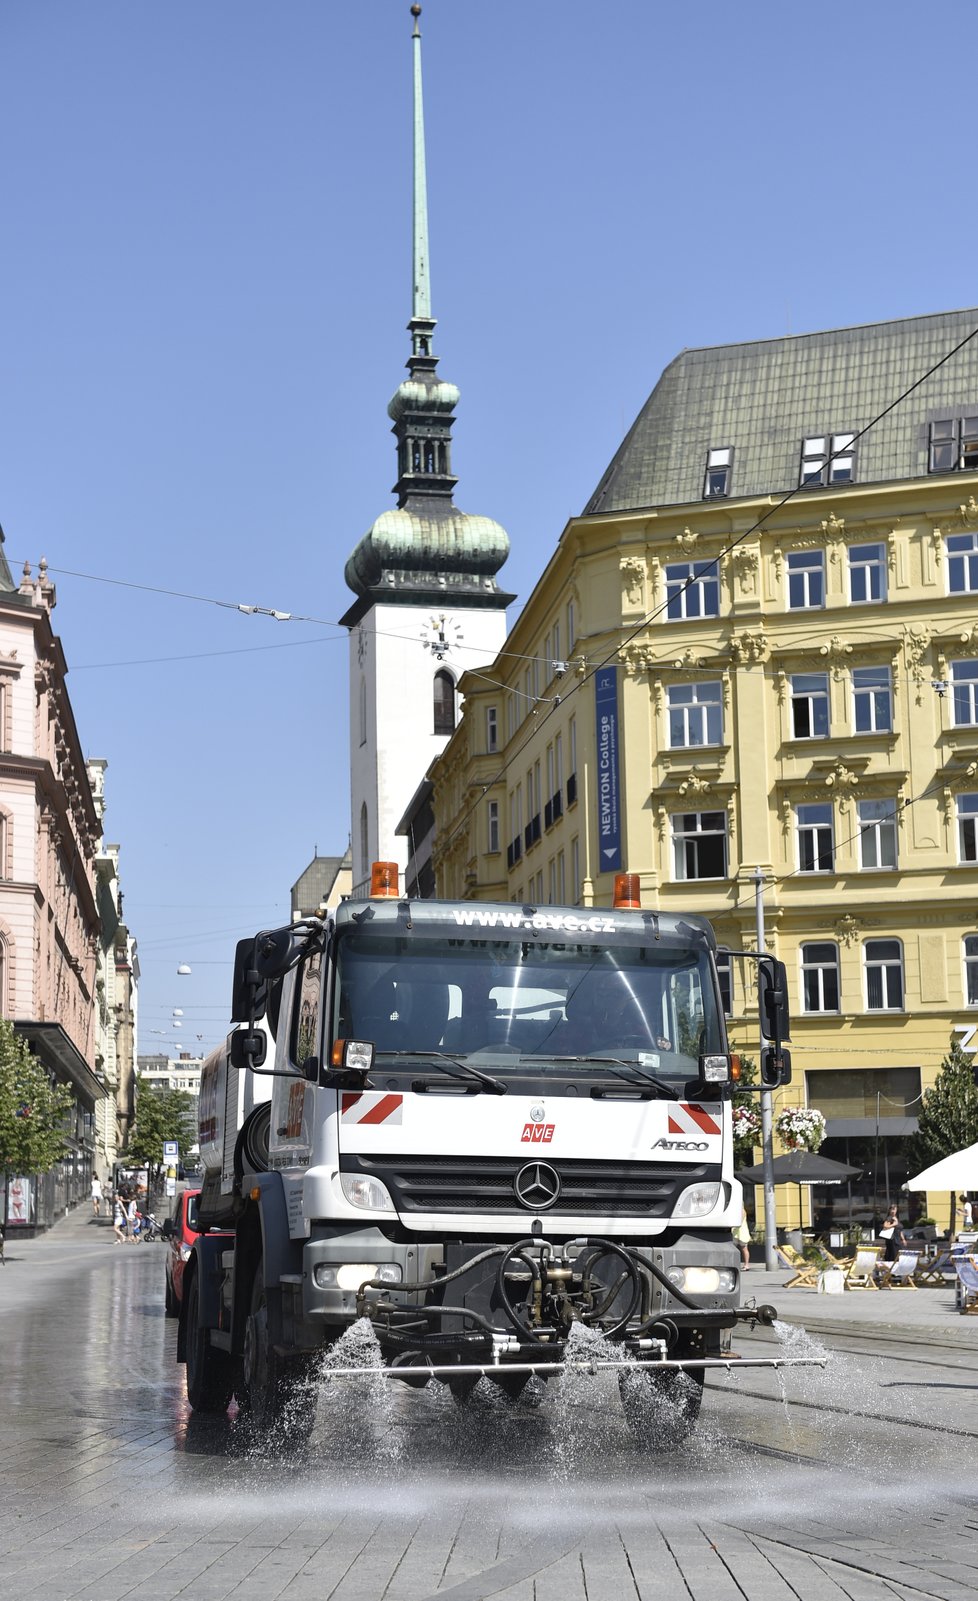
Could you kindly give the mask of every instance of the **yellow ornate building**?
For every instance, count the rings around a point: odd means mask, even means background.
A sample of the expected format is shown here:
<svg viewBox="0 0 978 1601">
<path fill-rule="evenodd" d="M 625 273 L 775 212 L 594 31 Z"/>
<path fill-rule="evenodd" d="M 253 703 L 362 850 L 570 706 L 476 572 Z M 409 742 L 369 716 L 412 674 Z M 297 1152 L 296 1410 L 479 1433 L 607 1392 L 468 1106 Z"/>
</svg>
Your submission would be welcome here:
<svg viewBox="0 0 978 1601">
<path fill-rule="evenodd" d="M 824 1153 L 857 1166 L 861 1176 L 843 1189 L 811 1191 L 818 1223 L 864 1221 L 906 1178 L 899 1137 L 913 1130 L 921 1091 L 932 1083 L 954 1028 L 970 1047 L 978 1013 L 978 339 L 971 341 L 878 423 L 876 416 L 978 326 L 977 310 L 758 343 L 683 352 L 664 373 L 580 518 L 572 519 L 496 661 L 459 681 L 465 709 L 445 751 L 429 771 L 435 820 L 434 863 L 438 895 L 608 905 L 616 866 L 640 874 L 643 905 L 708 914 L 722 944 L 741 949 L 755 944 L 756 874 L 763 874 L 766 944 L 787 964 L 792 991 L 794 1079 L 774 1108 L 806 1101 L 829 1119 Z M 757 1026 L 736 959 L 723 972 L 732 1037 L 749 1052 Z M 944 1222 L 950 1197 L 930 1196 L 930 1214 Z M 797 1221 L 800 1192 L 791 1189 L 782 1221 Z"/>
</svg>

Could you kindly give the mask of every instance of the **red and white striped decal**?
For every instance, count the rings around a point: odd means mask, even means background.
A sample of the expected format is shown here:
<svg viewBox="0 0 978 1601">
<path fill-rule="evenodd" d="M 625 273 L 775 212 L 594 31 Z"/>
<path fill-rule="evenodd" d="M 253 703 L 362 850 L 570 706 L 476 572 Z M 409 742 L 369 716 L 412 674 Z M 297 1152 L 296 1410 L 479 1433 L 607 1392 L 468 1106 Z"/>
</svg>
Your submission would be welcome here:
<svg viewBox="0 0 978 1601">
<path fill-rule="evenodd" d="M 719 1135 L 721 1131 L 720 1125 L 713 1116 L 697 1103 L 680 1103 L 669 1110 L 668 1130 L 669 1134 L 698 1134 Z"/>
<path fill-rule="evenodd" d="M 354 1092 L 342 1092 L 341 1121 L 352 1124 L 373 1125 L 384 1123 L 401 1124 L 403 1095 Z"/>
</svg>

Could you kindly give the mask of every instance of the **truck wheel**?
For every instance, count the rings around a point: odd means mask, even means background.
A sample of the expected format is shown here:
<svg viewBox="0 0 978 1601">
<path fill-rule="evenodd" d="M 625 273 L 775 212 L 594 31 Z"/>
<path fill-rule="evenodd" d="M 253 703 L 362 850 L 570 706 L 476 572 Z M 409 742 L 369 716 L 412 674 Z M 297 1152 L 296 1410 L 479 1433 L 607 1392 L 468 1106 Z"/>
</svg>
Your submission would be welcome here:
<svg viewBox="0 0 978 1601">
<path fill-rule="evenodd" d="M 628 1426 L 640 1445 L 647 1450 L 668 1449 L 683 1443 L 695 1430 L 701 1406 L 704 1380 L 703 1370 L 667 1369 L 658 1373 L 645 1367 L 619 1371 L 619 1387 L 623 1410 Z"/>
<path fill-rule="evenodd" d="M 250 1416 L 255 1427 L 263 1433 L 280 1431 L 292 1439 L 306 1439 L 313 1428 L 316 1414 L 316 1396 L 308 1381 L 308 1363 L 301 1359 L 285 1358 L 275 1350 L 269 1338 L 267 1298 L 262 1266 L 259 1262 L 253 1279 L 249 1314 L 246 1326 L 242 1362 L 242 1386 L 237 1397 Z"/>
<path fill-rule="evenodd" d="M 220 1414 L 226 1412 L 233 1392 L 233 1364 L 229 1353 L 210 1346 L 207 1330 L 200 1326 L 198 1273 L 192 1275 L 186 1294 L 186 1375 L 187 1394 L 191 1405 L 195 1412 Z"/>
</svg>

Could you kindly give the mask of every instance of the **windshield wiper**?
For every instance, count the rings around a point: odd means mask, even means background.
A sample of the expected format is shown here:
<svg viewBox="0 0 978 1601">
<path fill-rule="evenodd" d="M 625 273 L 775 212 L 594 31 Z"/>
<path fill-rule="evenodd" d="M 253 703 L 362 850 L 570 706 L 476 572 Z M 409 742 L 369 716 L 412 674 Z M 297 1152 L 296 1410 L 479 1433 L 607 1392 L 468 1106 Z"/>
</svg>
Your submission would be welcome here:
<svg viewBox="0 0 978 1601">
<path fill-rule="evenodd" d="M 408 1057 L 434 1061 L 441 1071 L 454 1078 L 476 1082 L 493 1093 L 502 1094 L 507 1093 L 507 1086 L 498 1079 L 484 1073 L 465 1062 L 441 1052 L 432 1051 L 406 1050 L 401 1052 L 379 1052 L 377 1058 Z"/>
<path fill-rule="evenodd" d="M 559 1063 L 570 1063 L 582 1065 L 600 1065 L 610 1067 L 615 1076 L 627 1082 L 638 1083 L 643 1082 L 656 1089 L 659 1094 L 672 1099 L 679 1100 L 679 1091 L 666 1081 L 647 1073 L 635 1064 L 623 1059 L 607 1057 L 573 1056 L 547 1056 L 546 1060 Z M 627 1071 L 616 1072 L 616 1068 L 627 1069 Z"/>
</svg>

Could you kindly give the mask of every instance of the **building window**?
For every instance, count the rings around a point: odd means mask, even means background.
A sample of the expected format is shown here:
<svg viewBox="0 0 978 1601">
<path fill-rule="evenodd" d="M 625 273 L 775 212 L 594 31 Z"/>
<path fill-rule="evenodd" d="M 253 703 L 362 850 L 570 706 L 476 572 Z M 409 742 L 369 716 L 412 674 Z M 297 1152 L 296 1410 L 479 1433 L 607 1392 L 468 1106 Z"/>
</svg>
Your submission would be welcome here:
<svg viewBox="0 0 978 1601">
<path fill-rule="evenodd" d="M 858 802 L 858 814 L 860 849 L 860 864 L 863 869 L 895 869 L 897 864 L 897 831 L 895 802 L 888 800 L 866 800 Z"/>
<path fill-rule="evenodd" d="M 562 905 L 566 903 L 565 899 L 566 893 L 565 862 L 564 852 L 561 850 L 557 856 L 557 902 Z"/>
<path fill-rule="evenodd" d="M 854 433 L 843 433 L 829 436 L 818 436 L 806 438 L 803 443 L 800 484 L 814 486 L 853 482 L 855 474 Z"/>
<path fill-rule="evenodd" d="M 732 1015 L 733 1005 L 733 990 L 732 957 L 728 951 L 718 950 L 716 954 L 716 968 L 719 985 L 723 1015 L 728 1018 Z"/>
<path fill-rule="evenodd" d="M 673 685 L 668 688 L 669 745 L 672 749 L 720 745 L 723 737 L 722 718 L 722 689 L 719 681 L 686 685 Z"/>
<path fill-rule="evenodd" d="M 580 904 L 581 892 L 579 838 L 575 836 L 570 842 L 570 881 L 572 892 L 571 900 L 574 905 Z"/>
<path fill-rule="evenodd" d="M 829 731 L 829 694 L 827 674 L 796 674 L 791 676 L 791 702 L 792 736 L 797 739 L 827 738 Z"/>
<path fill-rule="evenodd" d="M 930 426 L 929 472 L 945 472 L 957 470 L 971 470 L 978 467 L 978 415 L 957 419 L 947 419 L 933 422 Z"/>
<path fill-rule="evenodd" d="M 719 616 L 719 582 L 716 562 L 693 562 L 666 565 L 667 615 L 670 620 L 687 620 Z"/>
<path fill-rule="evenodd" d="M 965 987 L 966 1003 L 970 1006 L 978 1006 L 978 935 L 969 935 L 964 938 Z"/>
<path fill-rule="evenodd" d="M 948 581 L 949 593 L 953 594 L 978 593 L 978 533 L 948 535 L 946 542 L 948 562 Z"/>
<path fill-rule="evenodd" d="M 838 1012 L 840 988 L 838 946 L 833 942 L 812 942 L 801 945 L 801 959 L 803 1006 L 806 1013 L 829 1012 Z"/>
<path fill-rule="evenodd" d="M 961 863 L 978 862 L 978 794 L 963 794 L 957 798 L 958 836 L 959 859 Z"/>
<path fill-rule="evenodd" d="M 499 804 L 495 801 L 487 802 L 488 850 L 491 855 L 499 852 L 500 844 L 499 813 Z"/>
<path fill-rule="evenodd" d="M 731 447 L 709 449 L 708 453 L 703 493 L 705 498 L 722 498 L 730 495 L 733 451 Z"/>
<path fill-rule="evenodd" d="M 978 660 L 954 661 L 951 665 L 951 672 L 953 696 L 953 724 L 957 727 L 978 725 Z"/>
<path fill-rule="evenodd" d="M 852 669 L 853 711 L 854 731 L 862 733 L 892 732 L 892 692 L 890 668 L 870 668 Z"/>
<path fill-rule="evenodd" d="M 796 807 L 798 851 L 798 870 L 803 873 L 830 873 L 834 871 L 833 828 L 832 804 L 807 804 Z"/>
<path fill-rule="evenodd" d="M 548 863 L 548 904 L 554 905 L 557 899 L 556 888 L 556 859 L 552 857 Z"/>
<path fill-rule="evenodd" d="M 726 813 L 722 811 L 674 814 L 672 822 L 675 880 L 680 881 L 723 878 L 727 872 L 726 827 Z"/>
<path fill-rule="evenodd" d="M 866 1010 L 902 1010 L 903 1004 L 902 946 L 899 940 L 872 940 L 865 942 L 864 951 L 866 982 Z"/>
<path fill-rule="evenodd" d="M 497 710 L 495 706 L 486 707 L 486 749 L 488 753 L 496 752 L 498 748 L 498 731 Z"/>
<path fill-rule="evenodd" d="M 823 607 L 825 594 L 824 553 L 820 551 L 799 551 L 787 553 L 788 589 L 788 609 L 819 609 Z"/>
<path fill-rule="evenodd" d="M 577 782 L 576 778 L 577 756 L 576 733 L 576 718 L 571 717 L 568 727 L 569 761 L 569 770 L 566 789 L 566 796 L 568 808 L 574 804 L 577 798 Z"/>
<path fill-rule="evenodd" d="M 568 652 L 572 651 L 575 645 L 577 637 L 576 632 L 575 606 L 573 600 L 568 600 L 566 608 L 567 646 Z"/>
<path fill-rule="evenodd" d="M 850 600 L 853 605 L 886 600 L 886 550 L 883 544 L 850 545 L 848 552 Z"/>
<path fill-rule="evenodd" d="M 445 669 L 440 669 L 435 675 L 433 682 L 433 731 L 435 735 L 450 735 L 455 729 L 455 685 L 451 674 Z"/>
</svg>

